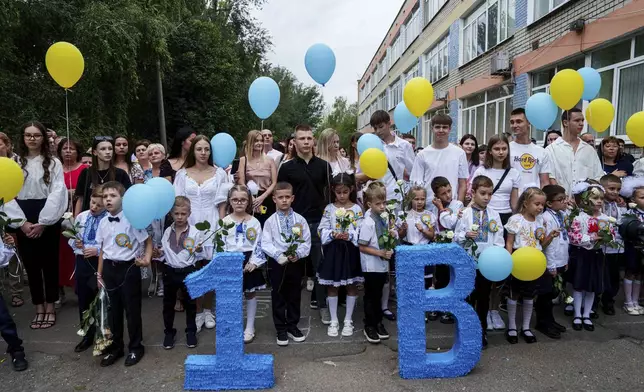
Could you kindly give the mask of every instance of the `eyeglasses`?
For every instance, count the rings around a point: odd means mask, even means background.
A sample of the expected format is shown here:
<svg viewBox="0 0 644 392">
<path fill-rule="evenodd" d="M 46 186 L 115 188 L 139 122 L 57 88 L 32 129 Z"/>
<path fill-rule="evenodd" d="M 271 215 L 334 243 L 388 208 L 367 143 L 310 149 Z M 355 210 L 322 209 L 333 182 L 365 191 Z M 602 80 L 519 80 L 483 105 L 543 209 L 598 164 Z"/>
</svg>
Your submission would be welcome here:
<svg viewBox="0 0 644 392">
<path fill-rule="evenodd" d="M 235 204 L 243 204 L 248 202 L 248 199 L 240 199 L 234 198 L 229 200 L 232 202 L 230 203 Z"/>
<path fill-rule="evenodd" d="M 25 138 L 29 140 L 39 140 L 43 138 L 42 134 L 24 134 L 24 138 Z"/>
<path fill-rule="evenodd" d="M 94 139 L 94 141 L 98 142 L 105 141 L 113 141 L 113 138 L 110 136 L 95 136 Z"/>
</svg>

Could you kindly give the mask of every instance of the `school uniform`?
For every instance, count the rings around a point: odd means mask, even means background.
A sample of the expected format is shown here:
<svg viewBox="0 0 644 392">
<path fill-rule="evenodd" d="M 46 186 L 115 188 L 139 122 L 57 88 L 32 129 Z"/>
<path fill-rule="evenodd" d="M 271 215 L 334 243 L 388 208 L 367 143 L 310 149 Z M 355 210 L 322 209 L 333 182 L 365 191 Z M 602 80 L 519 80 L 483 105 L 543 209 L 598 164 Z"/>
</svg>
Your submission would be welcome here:
<svg viewBox="0 0 644 392">
<path fill-rule="evenodd" d="M 129 340 L 128 347 L 130 354 L 142 356 L 144 351 L 142 343 L 141 292 L 141 268 L 135 265 L 135 258 L 142 256 L 145 250 L 144 242 L 149 238 L 147 231 L 133 228 L 121 210 L 115 217 L 110 214 L 100 221 L 96 236 L 96 242 L 101 246 L 103 259 L 102 279 L 108 291 L 110 303 L 110 324 L 113 335 L 113 342 L 110 348 L 110 352 L 115 355 L 123 351 L 123 331 L 124 327 L 123 313 L 125 312 L 128 326 Z"/>
<path fill-rule="evenodd" d="M 431 210 L 425 210 L 421 212 L 411 210 L 407 212 L 406 224 L 407 222 L 407 233 L 403 241 L 405 243 L 412 245 L 417 245 L 428 244 L 430 241 L 424 234 L 420 232 L 416 226 L 416 224 L 420 224 L 424 230 L 433 228 L 435 235 L 438 233 L 438 225 L 436 216 Z M 425 276 L 425 289 L 431 287 L 435 268 L 432 266 L 425 266 L 424 270 Z"/>
<path fill-rule="evenodd" d="M 224 239 L 226 252 L 239 252 L 244 254 L 244 262 L 242 268 L 245 268 L 248 263 L 252 263 L 257 267 L 251 272 L 244 272 L 243 279 L 243 290 L 248 293 L 257 291 L 266 288 L 266 282 L 260 267 L 266 263 L 266 257 L 262 251 L 261 242 L 262 230 L 260 221 L 254 217 L 247 221 L 239 223 L 234 221 L 230 215 L 223 220 L 227 223 L 234 223 L 234 227 L 228 230 L 228 235 Z"/>
<path fill-rule="evenodd" d="M 451 231 L 453 232 L 459 220 L 459 215 L 464 207 L 463 203 L 458 200 L 452 200 L 448 206 L 442 212 L 437 212 L 438 220 L 438 232 Z M 450 268 L 444 265 L 440 265 L 435 267 L 435 272 L 434 276 L 435 280 L 435 288 L 438 289 L 444 288 L 448 285 L 450 278 Z M 432 205 L 435 212 L 436 210 L 435 206 Z"/>
<path fill-rule="evenodd" d="M 300 215 L 291 210 L 286 213 L 278 211 L 265 222 L 261 240 L 261 249 L 268 258 L 269 277 L 272 288 L 271 296 L 272 302 L 273 320 L 278 334 L 290 332 L 296 328 L 300 318 L 301 288 L 301 282 L 304 271 L 303 258 L 307 257 L 311 250 L 311 233 L 307 221 Z M 298 244 L 296 251 L 297 260 L 280 265 L 277 260 L 283 257 L 289 245 L 281 235 L 291 236 L 293 227 L 298 227 L 301 232 L 302 243 Z"/>
<path fill-rule="evenodd" d="M 196 261 L 203 258 L 202 254 L 195 249 L 203 242 L 202 233 L 193 226 L 189 225 L 178 233 L 174 223 L 164 231 L 161 241 L 161 245 L 164 255 L 163 282 L 164 287 L 163 306 L 164 334 L 175 334 L 177 330 L 173 327 L 175 315 L 175 306 L 178 289 L 182 292 L 181 299 L 186 315 L 186 327 L 185 332 L 196 334 L 197 330 L 196 323 L 196 302 L 189 295 L 184 281 L 187 275 L 197 270 Z"/>
<path fill-rule="evenodd" d="M 608 276 L 610 283 L 610 290 L 605 290 L 602 296 L 602 305 L 605 307 L 614 306 L 614 299 L 619 292 L 620 284 L 620 268 L 625 264 L 625 251 L 624 242 L 618 230 L 615 230 L 615 241 L 618 247 L 610 247 L 604 246 L 603 249 L 605 255 L 608 272 Z M 618 206 L 616 202 L 604 202 L 604 214 L 615 219 L 617 228 L 622 222 L 622 217 L 627 211 L 627 208 Z"/>
</svg>

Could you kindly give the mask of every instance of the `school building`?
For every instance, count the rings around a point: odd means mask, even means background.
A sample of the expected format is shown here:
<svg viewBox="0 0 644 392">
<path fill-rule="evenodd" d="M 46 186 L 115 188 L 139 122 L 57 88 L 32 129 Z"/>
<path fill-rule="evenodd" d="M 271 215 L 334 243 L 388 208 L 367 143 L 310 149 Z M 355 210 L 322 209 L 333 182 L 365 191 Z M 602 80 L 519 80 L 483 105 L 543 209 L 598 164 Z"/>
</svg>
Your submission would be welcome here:
<svg viewBox="0 0 644 392">
<path fill-rule="evenodd" d="M 435 88 L 435 101 L 414 130 L 418 147 L 431 143 L 430 118 L 437 112 L 448 112 L 454 121 L 450 141 L 457 141 L 460 136 L 471 133 L 483 144 L 494 134 L 509 132 L 509 115 L 512 108 L 523 107 L 531 94 L 549 91 L 550 80 L 558 70 L 591 66 L 601 73 L 602 85 L 599 97 L 611 100 L 616 109 L 615 119 L 609 130 L 596 136 L 614 135 L 626 139 L 624 124 L 633 113 L 644 110 L 644 0 L 405 0 L 358 85 L 359 118 L 358 129 L 370 133 L 369 119 L 374 110 L 385 109 L 393 116 L 394 107 L 401 101 L 404 84 L 413 77 L 422 76 L 430 80 Z M 543 142 L 544 132 L 533 130 L 532 137 Z M 577 107 L 584 109 L 588 102 L 580 102 Z M 561 129 L 558 120 L 551 128 Z"/>
</svg>

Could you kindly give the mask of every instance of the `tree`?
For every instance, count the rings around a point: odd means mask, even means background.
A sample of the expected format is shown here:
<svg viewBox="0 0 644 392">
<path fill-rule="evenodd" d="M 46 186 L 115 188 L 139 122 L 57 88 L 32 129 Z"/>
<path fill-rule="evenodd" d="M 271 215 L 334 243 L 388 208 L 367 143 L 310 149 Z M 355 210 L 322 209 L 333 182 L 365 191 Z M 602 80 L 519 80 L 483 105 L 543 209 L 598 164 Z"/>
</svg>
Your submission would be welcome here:
<svg viewBox="0 0 644 392">
<path fill-rule="evenodd" d="M 348 104 L 346 97 L 336 97 L 329 114 L 324 119 L 320 127 L 321 129 L 332 128 L 336 130 L 340 137 L 341 146 L 347 146 L 352 134 L 356 132 L 358 113 L 358 104 L 356 103 Z"/>
</svg>

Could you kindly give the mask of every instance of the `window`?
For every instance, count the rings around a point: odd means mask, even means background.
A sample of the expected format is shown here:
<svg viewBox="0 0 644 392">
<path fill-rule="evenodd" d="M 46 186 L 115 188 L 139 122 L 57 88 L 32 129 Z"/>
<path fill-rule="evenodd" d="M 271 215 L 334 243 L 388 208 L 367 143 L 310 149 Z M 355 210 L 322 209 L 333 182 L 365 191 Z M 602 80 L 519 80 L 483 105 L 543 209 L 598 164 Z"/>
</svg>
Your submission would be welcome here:
<svg viewBox="0 0 644 392">
<path fill-rule="evenodd" d="M 486 144 L 491 136 L 509 132 L 509 120 L 512 107 L 513 85 L 506 85 L 498 88 L 486 91 L 467 98 L 463 100 L 461 136 L 467 133 L 475 135 L 479 144 Z"/>
<path fill-rule="evenodd" d="M 402 92 L 401 79 L 397 79 L 390 87 L 389 109 L 394 108 L 401 100 L 402 102 Z"/>
<path fill-rule="evenodd" d="M 402 34 L 401 34 L 397 37 L 396 37 L 391 46 L 391 50 L 390 54 L 388 51 L 388 56 L 390 60 L 389 67 L 390 69 L 400 57 L 402 53 L 402 47 L 401 40 Z"/>
<path fill-rule="evenodd" d="M 379 74 L 377 78 L 378 81 L 382 80 L 386 74 L 387 72 L 387 58 L 386 53 L 385 55 L 379 64 L 378 68 L 379 70 Z"/>
<path fill-rule="evenodd" d="M 383 92 L 378 98 L 378 109 L 381 110 L 386 110 L 390 109 L 388 107 L 387 92 Z"/>
<path fill-rule="evenodd" d="M 462 37 L 463 41 L 462 50 L 462 63 L 465 63 L 481 55 L 488 50 L 492 48 L 513 34 L 515 25 L 514 20 L 514 16 L 515 0 L 487 0 L 463 21 Z"/>
<path fill-rule="evenodd" d="M 425 77 L 433 83 L 442 78 L 448 75 L 449 69 L 448 61 L 449 45 L 449 36 L 446 36 L 433 47 L 425 56 Z"/>
<path fill-rule="evenodd" d="M 420 76 L 419 65 L 419 63 L 416 63 L 415 65 L 408 70 L 404 77 L 404 79 L 403 88 L 412 78 Z"/>
<path fill-rule="evenodd" d="M 424 5 L 424 23 L 427 24 L 436 16 L 439 11 L 448 0 L 424 0 L 425 4 Z"/>
<path fill-rule="evenodd" d="M 419 35 L 422 28 L 422 21 L 419 7 L 412 15 L 411 19 L 409 21 L 405 26 L 405 33 L 406 37 L 404 47 L 405 51 L 411 44 Z"/>
<path fill-rule="evenodd" d="M 528 3 L 529 10 L 528 13 L 528 23 L 530 23 L 537 20 L 551 12 L 560 6 L 568 2 L 570 0 L 529 0 Z"/>
</svg>

